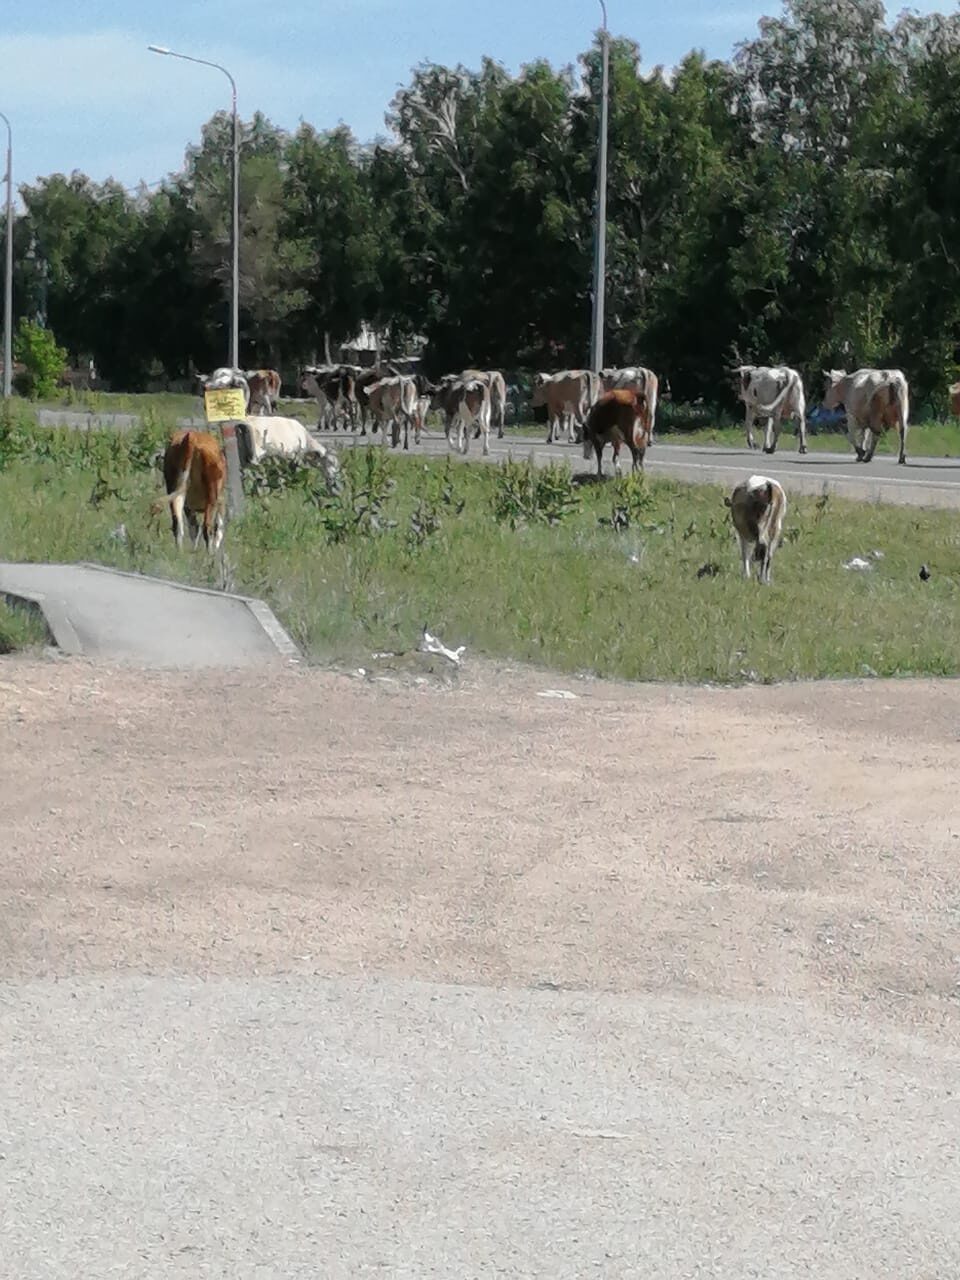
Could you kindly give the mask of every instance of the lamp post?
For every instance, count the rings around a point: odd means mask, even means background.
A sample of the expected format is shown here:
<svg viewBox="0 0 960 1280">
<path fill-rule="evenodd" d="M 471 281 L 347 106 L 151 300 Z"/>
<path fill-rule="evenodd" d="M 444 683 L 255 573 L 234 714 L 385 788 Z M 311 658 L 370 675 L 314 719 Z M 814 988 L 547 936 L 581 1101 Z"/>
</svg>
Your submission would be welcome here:
<svg viewBox="0 0 960 1280">
<path fill-rule="evenodd" d="M 11 395 L 12 377 L 12 280 L 13 246 L 12 189 L 12 133 L 10 123 L 6 116 L 0 111 L 0 117 L 6 126 L 8 138 L 6 161 L 6 226 L 5 279 L 4 294 L 3 399 L 9 399 Z"/>
<path fill-rule="evenodd" d="M 604 314 L 605 292 L 607 154 L 609 49 L 608 42 L 607 15 L 605 0 L 599 0 L 603 19 L 601 35 L 602 70 L 601 102 L 595 214 L 595 246 L 593 281 L 593 306 L 590 357 L 592 370 L 599 373 L 603 366 L 604 352 Z"/>
<path fill-rule="evenodd" d="M 214 62 L 173 51 L 163 46 L 149 45 L 148 49 L 154 53 L 177 58 L 217 69 L 227 77 L 231 85 L 232 97 L 233 152 L 232 161 L 232 217 L 231 240 L 232 265 L 231 288 L 230 338 L 229 367 L 239 369 L 239 134 L 237 110 L 237 90 L 234 78 L 226 68 Z"/>
</svg>

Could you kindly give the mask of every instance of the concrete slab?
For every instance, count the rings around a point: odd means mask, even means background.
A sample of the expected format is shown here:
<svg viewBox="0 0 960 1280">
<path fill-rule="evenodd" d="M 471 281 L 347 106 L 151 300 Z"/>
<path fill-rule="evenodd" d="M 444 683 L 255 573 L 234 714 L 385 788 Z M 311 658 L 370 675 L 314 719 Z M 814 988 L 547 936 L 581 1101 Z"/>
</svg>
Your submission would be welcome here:
<svg viewBox="0 0 960 1280">
<path fill-rule="evenodd" d="M 258 600 L 94 565 L 0 563 L 0 595 L 35 606 L 42 612 L 55 644 L 64 652 L 146 667 L 185 669 L 246 666 L 299 658 L 299 651 L 267 605 Z"/>
</svg>

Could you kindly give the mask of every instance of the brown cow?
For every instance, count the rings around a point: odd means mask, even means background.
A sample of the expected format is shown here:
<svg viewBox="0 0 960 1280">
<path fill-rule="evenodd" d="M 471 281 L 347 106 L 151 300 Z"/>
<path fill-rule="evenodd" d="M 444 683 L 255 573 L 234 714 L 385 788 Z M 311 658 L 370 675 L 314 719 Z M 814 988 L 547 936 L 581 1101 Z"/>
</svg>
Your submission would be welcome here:
<svg viewBox="0 0 960 1280">
<path fill-rule="evenodd" d="M 177 548 L 181 549 L 183 541 L 183 517 L 186 512 L 194 547 L 198 546 L 200 534 L 197 517 L 202 513 L 202 532 L 208 550 L 214 552 L 223 540 L 226 467 L 224 455 L 218 439 L 211 433 L 187 429 L 174 432 L 165 451 L 163 462 L 164 479 L 167 496 L 154 504 L 151 511 L 159 515 L 167 506 L 171 511 L 172 529 Z"/>
<path fill-rule="evenodd" d="M 600 388 L 598 375 L 590 371 L 574 370 L 550 374 L 537 373 L 534 377 L 531 404 L 533 408 L 546 407 L 548 418 L 547 444 L 559 439 L 562 422 L 566 419 L 568 443 L 575 439 L 575 426 L 582 426 L 587 413 L 596 401 Z"/>
<path fill-rule="evenodd" d="M 744 579 L 749 579 L 751 560 L 759 563 L 758 580 L 765 584 L 770 584 L 772 558 L 781 540 L 783 520 L 786 510 L 786 498 L 782 486 L 775 480 L 755 474 L 736 486 L 730 499 L 724 501 L 730 507 L 733 521 L 739 539 Z"/>
<path fill-rule="evenodd" d="M 249 391 L 247 406 L 247 414 L 272 414 L 276 411 L 281 389 L 281 380 L 278 372 L 270 369 L 247 370 L 245 375 Z"/>
<path fill-rule="evenodd" d="M 634 471 L 642 470 L 645 452 L 649 442 L 648 412 L 644 391 L 637 389 L 616 389 L 601 395 L 588 414 L 583 435 L 583 456 L 588 461 L 593 451 L 597 459 L 597 475 L 602 477 L 602 457 L 604 446 L 608 443 L 612 444 L 615 470 L 620 471 L 620 447 L 625 443 L 631 451 Z"/>
</svg>

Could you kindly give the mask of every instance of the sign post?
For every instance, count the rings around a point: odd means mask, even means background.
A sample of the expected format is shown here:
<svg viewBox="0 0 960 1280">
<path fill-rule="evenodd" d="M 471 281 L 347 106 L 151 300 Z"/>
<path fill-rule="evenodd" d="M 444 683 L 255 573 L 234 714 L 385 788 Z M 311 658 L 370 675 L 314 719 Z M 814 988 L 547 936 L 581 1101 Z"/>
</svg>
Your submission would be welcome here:
<svg viewBox="0 0 960 1280">
<path fill-rule="evenodd" d="M 208 424 L 220 423 L 227 469 L 228 516 L 232 517 L 239 516 L 243 507 L 242 475 L 239 449 L 236 434 L 236 420 L 245 417 L 246 407 L 244 392 L 238 388 L 206 389 L 204 395 L 205 413 Z"/>
</svg>

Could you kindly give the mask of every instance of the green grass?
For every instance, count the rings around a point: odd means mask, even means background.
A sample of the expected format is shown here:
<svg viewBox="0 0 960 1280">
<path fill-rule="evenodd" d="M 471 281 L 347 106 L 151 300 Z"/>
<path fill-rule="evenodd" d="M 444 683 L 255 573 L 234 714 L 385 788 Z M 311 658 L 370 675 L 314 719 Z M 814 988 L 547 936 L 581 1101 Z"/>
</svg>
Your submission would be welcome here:
<svg viewBox="0 0 960 1280">
<path fill-rule="evenodd" d="M 39 647 L 49 643 L 48 632 L 42 618 L 34 608 L 11 601 L 9 602 L 0 597 L 0 655 Z"/>
<path fill-rule="evenodd" d="M 722 682 L 824 676 L 957 674 L 960 664 L 960 531 L 955 514 L 791 496 L 784 545 L 775 558 L 772 588 L 740 581 L 736 545 L 720 488 L 648 479 L 577 486 L 575 508 L 554 526 L 527 519 L 497 523 L 493 507 L 515 510 L 514 493 L 533 486 L 515 469 L 508 494 L 504 467 L 473 467 L 361 450 L 343 455 L 344 472 L 356 492 L 337 507 L 310 500 L 319 473 L 307 472 L 306 483 L 248 499 L 243 518 L 228 526 L 223 563 L 201 551 L 176 554 L 167 520 L 148 513 L 161 481 L 149 461 L 166 428 L 157 423 L 141 432 L 45 432 L 18 427 L 0 434 L 0 544 L 10 560 L 89 560 L 212 586 L 226 586 L 267 599 L 312 659 L 362 664 L 372 651 L 413 649 L 425 622 L 450 645 L 465 643 L 470 653 L 533 661 L 559 670 L 643 679 Z M 363 505 L 368 465 L 373 467 L 373 513 L 385 527 L 331 538 Z M 877 548 L 885 554 L 867 574 L 846 571 L 842 562 Z M 560 466 L 543 484 L 568 495 L 573 488 Z M 606 521 L 634 504 L 630 526 L 618 532 Z M 720 567 L 716 576 L 696 577 L 706 562 Z M 922 561 L 933 570 L 930 582 L 918 580 Z"/>
</svg>

